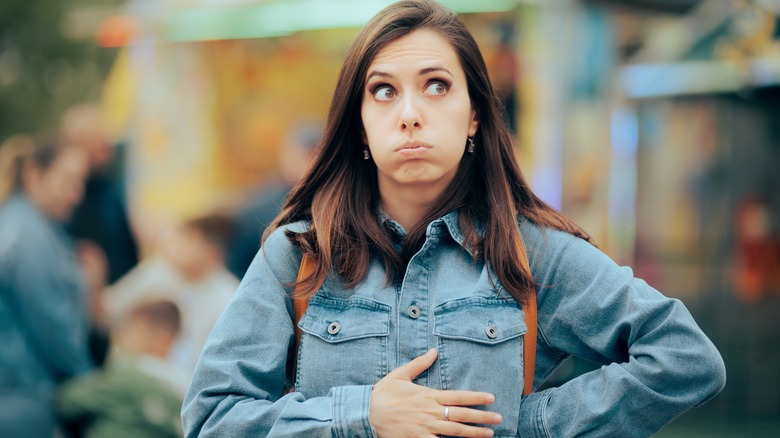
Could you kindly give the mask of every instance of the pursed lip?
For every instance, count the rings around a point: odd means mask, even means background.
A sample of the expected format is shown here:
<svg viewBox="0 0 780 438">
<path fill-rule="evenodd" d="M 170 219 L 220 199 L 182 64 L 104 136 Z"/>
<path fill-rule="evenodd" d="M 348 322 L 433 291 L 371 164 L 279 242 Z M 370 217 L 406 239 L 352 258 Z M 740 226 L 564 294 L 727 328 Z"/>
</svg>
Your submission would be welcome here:
<svg viewBox="0 0 780 438">
<path fill-rule="evenodd" d="M 432 147 L 428 144 L 423 142 L 415 141 L 411 141 L 403 143 L 394 149 L 395 152 L 406 151 L 410 151 L 418 149 L 429 149 Z"/>
</svg>

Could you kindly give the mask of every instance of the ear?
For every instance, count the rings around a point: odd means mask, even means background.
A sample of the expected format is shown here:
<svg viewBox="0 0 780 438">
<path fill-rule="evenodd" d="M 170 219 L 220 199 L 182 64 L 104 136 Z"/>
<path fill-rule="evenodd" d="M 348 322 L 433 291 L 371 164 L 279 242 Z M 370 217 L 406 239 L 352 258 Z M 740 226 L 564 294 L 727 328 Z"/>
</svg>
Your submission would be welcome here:
<svg viewBox="0 0 780 438">
<path fill-rule="evenodd" d="M 477 117 L 476 110 L 472 108 L 471 113 L 471 120 L 469 125 L 468 136 L 472 137 L 476 134 L 478 127 L 479 122 Z"/>
</svg>

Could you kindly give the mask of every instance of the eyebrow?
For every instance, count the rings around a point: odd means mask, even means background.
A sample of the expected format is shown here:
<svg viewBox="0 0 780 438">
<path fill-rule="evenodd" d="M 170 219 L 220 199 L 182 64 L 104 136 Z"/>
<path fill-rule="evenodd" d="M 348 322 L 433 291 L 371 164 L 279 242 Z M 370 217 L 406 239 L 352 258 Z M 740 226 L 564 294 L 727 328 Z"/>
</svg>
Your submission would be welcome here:
<svg viewBox="0 0 780 438">
<path fill-rule="evenodd" d="M 443 67 L 439 66 L 432 66 L 434 67 L 430 67 L 422 69 L 421 69 L 418 75 L 422 76 L 430 73 L 437 72 L 444 72 L 450 75 L 451 76 L 453 76 L 451 72 L 447 69 Z"/>
<path fill-rule="evenodd" d="M 423 68 L 418 72 L 418 76 L 423 76 L 435 72 L 444 72 L 452 76 L 453 76 L 451 72 L 447 69 L 443 67 L 439 66 L 433 66 L 431 67 Z M 375 76 L 387 78 L 391 78 L 394 76 L 387 72 L 380 71 L 374 70 L 367 76 L 366 81 L 370 80 L 371 78 Z"/>
</svg>

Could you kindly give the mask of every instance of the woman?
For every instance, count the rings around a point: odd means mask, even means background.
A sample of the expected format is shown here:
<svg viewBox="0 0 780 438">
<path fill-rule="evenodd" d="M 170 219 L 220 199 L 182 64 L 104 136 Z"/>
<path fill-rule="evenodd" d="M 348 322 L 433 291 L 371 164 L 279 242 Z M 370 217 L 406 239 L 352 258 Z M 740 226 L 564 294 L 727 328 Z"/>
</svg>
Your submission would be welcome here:
<svg viewBox="0 0 780 438">
<path fill-rule="evenodd" d="M 3 341 L 0 356 L 0 436 L 51 437 L 54 429 L 53 391 L 56 384 L 75 375 L 89 371 L 92 367 L 88 349 L 89 307 L 80 268 L 74 248 L 61 227 L 81 198 L 87 170 L 87 159 L 80 150 L 48 143 L 36 144 L 26 137 L 16 136 L 7 140 L 0 148 L 0 274 L 0 337 Z"/>
<path fill-rule="evenodd" d="M 209 337 L 182 409 L 187 436 L 464 436 L 648 436 L 689 408 L 714 396 L 724 385 L 725 373 L 721 357 L 679 301 L 666 298 L 596 249 L 584 231 L 539 200 L 528 188 L 515 161 L 509 131 L 503 119 L 480 52 L 462 23 L 450 12 L 432 0 L 396 2 L 373 18 L 355 39 L 340 74 L 319 155 L 273 225 L 236 295 Z M 538 302 L 538 339 L 533 386 L 538 387 L 565 358 L 575 355 L 603 363 L 603 367 L 557 387 L 523 396 L 524 302 L 535 291 Z M 303 255 L 316 261 L 313 273 L 299 283 L 295 293 L 308 300 L 308 309 L 298 325 L 303 330 L 298 351 L 287 354 L 295 336 L 291 292 Z M 287 377 L 284 369 L 291 357 L 297 359 L 296 374 Z M 294 390 L 285 394 L 285 377 L 294 378 Z"/>
</svg>

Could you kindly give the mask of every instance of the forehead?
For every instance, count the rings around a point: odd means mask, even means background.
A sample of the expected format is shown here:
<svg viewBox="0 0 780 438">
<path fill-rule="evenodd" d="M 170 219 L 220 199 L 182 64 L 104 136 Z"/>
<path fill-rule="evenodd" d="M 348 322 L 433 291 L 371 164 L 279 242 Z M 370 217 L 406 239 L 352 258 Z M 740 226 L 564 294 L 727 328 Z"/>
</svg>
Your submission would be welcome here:
<svg viewBox="0 0 780 438">
<path fill-rule="evenodd" d="M 380 50 L 369 65 L 369 73 L 373 70 L 393 70 L 408 67 L 414 69 L 431 64 L 437 64 L 449 69 L 454 75 L 463 74 L 458 57 L 451 43 L 439 34 L 433 31 L 424 29 L 414 31 L 388 44 Z"/>
<path fill-rule="evenodd" d="M 53 170 L 79 171 L 86 170 L 88 163 L 85 153 L 81 150 L 75 147 L 66 147 L 60 151 L 50 167 Z"/>
</svg>

